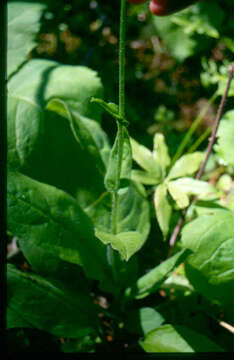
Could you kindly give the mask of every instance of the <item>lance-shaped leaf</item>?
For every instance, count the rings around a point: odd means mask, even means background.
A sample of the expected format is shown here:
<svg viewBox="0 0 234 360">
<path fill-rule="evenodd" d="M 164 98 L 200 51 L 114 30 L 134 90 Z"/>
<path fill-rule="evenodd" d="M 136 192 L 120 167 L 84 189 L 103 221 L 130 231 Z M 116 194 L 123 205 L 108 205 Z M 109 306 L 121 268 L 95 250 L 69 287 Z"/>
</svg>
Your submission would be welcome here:
<svg viewBox="0 0 234 360">
<path fill-rule="evenodd" d="M 97 327 L 97 320 L 94 307 L 88 294 L 81 289 L 75 293 L 66 290 L 55 282 L 49 281 L 35 274 L 18 270 L 14 265 L 8 265 L 7 272 L 7 283 L 8 289 L 7 294 L 8 298 L 7 305 L 7 328 L 13 328 L 18 327 L 20 323 L 18 319 L 21 318 L 21 327 L 31 327 L 46 331 L 59 337 L 74 338 L 95 332 Z"/>
<path fill-rule="evenodd" d="M 169 182 L 168 184 L 168 188 L 169 192 L 170 193 L 172 197 L 175 201 L 178 207 L 178 208 L 182 209 L 187 207 L 189 204 L 189 199 L 185 192 L 173 182 Z"/>
<path fill-rule="evenodd" d="M 136 283 L 133 287 L 127 289 L 125 293 L 126 297 L 132 297 L 137 299 L 141 299 L 145 297 L 158 290 L 162 283 L 167 279 L 174 269 L 180 265 L 192 252 L 188 249 L 184 249 L 179 252 L 150 271 L 145 275 L 138 279 Z"/>
<path fill-rule="evenodd" d="M 168 148 L 165 142 L 164 134 L 156 133 L 154 137 L 153 156 L 155 160 L 160 166 L 162 170 L 163 176 L 164 177 L 165 177 L 167 168 L 170 164 L 171 160 L 168 152 Z"/>
<path fill-rule="evenodd" d="M 130 141 L 128 133 L 126 128 L 123 128 L 123 133 L 122 135 L 118 132 L 111 152 L 108 165 L 107 170 L 104 181 L 106 189 L 110 192 L 118 191 L 121 188 L 127 187 L 129 185 L 129 181 L 131 177 L 132 159 L 132 153 Z M 120 163 L 121 165 L 120 180 L 120 184 L 117 183 L 118 173 Z M 122 159 L 120 162 L 120 151 L 122 151 Z M 121 138 L 123 134 L 123 139 Z"/>
<path fill-rule="evenodd" d="M 155 185 L 159 183 L 159 178 L 154 175 L 156 174 L 152 174 L 148 172 L 139 170 L 132 170 L 131 175 L 132 180 L 133 180 L 142 184 L 149 185 Z"/>
<path fill-rule="evenodd" d="M 200 152 L 193 152 L 195 153 L 183 155 L 180 159 L 178 159 L 171 169 L 168 175 L 168 179 L 172 179 L 192 175 L 198 170 L 204 157 L 204 154 Z"/>
<path fill-rule="evenodd" d="M 30 2 L 8 1 L 7 8 L 8 21 L 7 28 L 8 32 L 7 51 L 7 69 L 8 77 L 16 71 L 19 67 L 27 58 L 30 52 L 37 44 L 36 39 L 36 34 L 38 33 L 40 26 L 40 20 L 42 13 L 45 8 L 45 4 L 34 2 Z"/>
<path fill-rule="evenodd" d="M 170 182 L 170 187 L 175 187 L 182 192 L 189 196 L 194 195 L 198 197 L 199 199 L 203 199 L 209 197 L 217 197 L 218 193 L 214 186 L 204 181 L 194 179 L 185 177 L 185 178 L 178 179 Z"/>
<path fill-rule="evenodd" d="M 168 325 L 163 325 L 156 329 L 149 332 L 146 336 L 144 340 L 140 341 L 140 344 L 145 351 L 149 353 L 165 352 L 167 353 L 172 352 L 176 353 L 205 352 L 223 352 L 224 350 L 214 342 L 207 337 L 181 325 L 174 325 L 166 324 Z"/>
<path fill-rule="evenodd" d="M 160 182 L 162 174 L 161 169 L 159 165 L 155 160 L 151 151 L 144 146 L 140 144 L 135 140 L 132 137 L 130 140 L 131 142 L 133 158 L 137 163 L 139 165 L 145 170 L 151 174 L 154 174 L 155 180 L 156 178 L 158 182 L 159 180 Z"/>
<path fill-rule="evenodd" d="M 102 109 L 103 109 L 110 115 L 114 118 L 121 123 L 126 126 L 128 125 L 128 121 L 122 118 L 119 114 L 119 109 L 117 104 L 110 102 L 108 103 L 103 100 L 104 99 L 95 98 L 91 98 L 91 102 L 98 104 Z"/>
<path fill-rule="evenodd" d="M 156 212 L 156 216 L 161 230 L 165 240 L 169 231 L 171 215 L 172 215 L 172 208 L 167 199 L 167 184 L 163 183 L 159 185 L 158 185 L 154 194 L 154 204 Z"/>
<path fill-rule="evenodd" d="M 144 242 L 144 240 L 140 233 L 136 232 L 124 232 L 116 234 L 116 235 L 100 231 L 101 230 L 97 230 L 96 229 L 95 234 L 104 244 L 110 244 L 113 249 L 118 251 L 119 252 L 122 259 L 128 261 L 142 246 Z"/>
<path fill-rule="evenodd" d="M 226 113 L 221 121 L 218 131 L 217 136 L 218 134 L 218 142 L 215 146 L 214 148 L 217 153 L 220 157 L 227 165 L 234 166 L 234 160 L 233 156 L 234 152 L 234 110 L 231 110 Z"/>
<path fill-rule="evenodd" d="M 234 249 L 234 216 L 232 212 L 219 210 L 215 213 L 207 215 L 202 215 L 184 227 L 182 234 L 182 242 L 184 246 L 191 249 L 195 252 L 186 262 L 186 274 L 189 280 L 196 290 L 209 299 L 218 301 L 223 307 L 229 319 L 234 322 L 233 300 L 234 286 L 234 271 L 233 267 Z"/>
<path fill-rule="evenodd" d="M 76 200 L 66 193 L 56 188 L 36 181 L 19 173 L 9 173 L 8 180 L 8 229 L 18 237 L 24 253 L 24 242 L 31 242 L 64 261 L 82 266 L 87 276 L 96 279 L 101 279 L 106 278 L 107 272 L 106 265 L 105 247 L 94 235 L 93 225 L 88 217 L 79 206 Z"/>
</svg>

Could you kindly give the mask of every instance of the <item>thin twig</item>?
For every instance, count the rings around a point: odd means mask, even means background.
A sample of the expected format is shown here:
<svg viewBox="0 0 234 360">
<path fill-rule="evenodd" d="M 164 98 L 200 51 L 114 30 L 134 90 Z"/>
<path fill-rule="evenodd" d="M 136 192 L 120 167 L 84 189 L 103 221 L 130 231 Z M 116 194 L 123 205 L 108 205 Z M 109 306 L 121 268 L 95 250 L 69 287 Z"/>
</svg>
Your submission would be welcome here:
<svg viewBox="0 0 234 360">
<path fill-rule="evenodd" d="M 214 143 L 215 143 L 218 129 L 223 112 L 225 103 L 228 95 L 232 80 L 234 71 L 234 64 L 230 65 L 228 80 L 224 94 L 221 100 L 220 104 L 214 124 L 214 125 L 211 136 L 209 140 L 209 142 L 205 157 L 196 176 L 196 180 L 200 180 L 202 176 L 210 155 L 212 151 Z M 184 222 L 184 219 L 187 213 L 188 209 L 188 208 L 183 211 L 183 216 L 179 218 L 179 219 L 174 229 L 170 239 L 170 248 L 169 250 L 168 257 L 170 257 L 173 251 L 176 241 L 181 229 Z"/>
</svg>

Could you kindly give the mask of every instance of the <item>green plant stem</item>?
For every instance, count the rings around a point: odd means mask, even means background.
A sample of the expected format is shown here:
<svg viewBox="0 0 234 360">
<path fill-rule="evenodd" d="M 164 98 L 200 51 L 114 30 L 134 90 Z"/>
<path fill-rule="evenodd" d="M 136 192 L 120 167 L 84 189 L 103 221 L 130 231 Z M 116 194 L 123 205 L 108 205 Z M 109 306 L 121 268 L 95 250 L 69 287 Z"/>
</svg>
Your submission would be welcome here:
<svg viewBox="0 0 234 360">
<path fill-rule="evenodd" d="M 187 153 L 191 153 L 195 152 L 200 145 L 210 134 L 212 130 L 212 127 L 207 128 L 206 130 L 196 141 L 188 150 Z"/>
<path fill-rule="evenodd" d="M 119 115 L 123 120 L 125 117 L 125 50 L 126 31 L 127 13 L 126 14 L 127 7 L 127 0 L 121 0 L 120 26 L 119 54 Z M 123 151 L 123 147 L 125 126 L 118 122 L 117 136 L 118 142 L 118 157 L 117 168 L 116 185 L 116 189 L 112 195 L 112 203 L 111 226 L 111 230 L 113 234 L 117 234 L 117 220 L 119 197 L 118 191 L 120 184 L 120 179 L 122 163 Z M 112 267 L 113 275 L 115 279 L 117 278 L 115 262 L 115 255 L 114 250 L 110 247 L 109 252 Z"/>
<path fill-rule="evenodd" d="M 172 167 L 175 163 L 182 155 L 184 151 L 185 148 L 189 142 L 192 136 L 200 124 L 202 120 L 209 108 L 211 104 L 215 101 L 219 94 L 215 93 L 214 94 L 210 99 L 207 104 L 197 117 L 188 131 L 182 141 L 172 160 L 170 167 Z"/>
</svg>

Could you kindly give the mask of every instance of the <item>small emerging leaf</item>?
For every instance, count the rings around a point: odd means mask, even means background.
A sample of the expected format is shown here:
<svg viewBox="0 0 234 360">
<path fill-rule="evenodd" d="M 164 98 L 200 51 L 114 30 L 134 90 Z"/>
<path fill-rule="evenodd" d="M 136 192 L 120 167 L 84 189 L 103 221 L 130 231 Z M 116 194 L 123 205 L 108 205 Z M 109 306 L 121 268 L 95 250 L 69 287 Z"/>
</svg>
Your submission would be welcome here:
<svg viewBox="0 0 234 360">
<path fill-rule="evenodd" d="M 191 154 L 187 154 L 178 159 L 174 165 L 171 169 L 168 175 L 168 179 L 171 179 L 192 175 L 198 170 L 205 155 L 201 152 L 195 152 Z"/>
<path fill-rule="evenodd" d="M 165 142 L 165 138 L 164 138 L 163 134 L 158 134 L 156 133 L 154 137 L 154 145 L 153 156 L 155 160 L 160 166 L 162 170 L 163 174 L 163 176 L 165 176 L 167 167 L 170 165 L 171 160 L 168 152 L 168 148 Z"/>
<path fill-rule="evenodd" d="M 189 199 L 185 192 L 183 192 L 183 190 L 175 184 L 173 182 L 169 182 L 168 185 L 168 189 L 172 197 L 175 201 L 179 209 L 183 209 L 187 207 L 189 204 Z"/>
<path fill-rule="evenodd" d="M 91 102 L 95 103 L 97 104 L 113 117 L 123 124 L 123 125 L 127 126 L 128 125 L 128 121 L 126 119 L 122 119 L 122 118 L 119 114 L 119 110 L 117 105 L 114 103 L 108 102 L 110 103 L 108 103 L 101 99 L 97 98 L 91 98 Z"/>
<path fill-rule="evenodd" d="M 158 185 L 155 192 L 154 197 L 154 204 L 156 212 L 156 216 L 161 230 L 163 234 L 165 240 L 169 230 L 170 221 L 172 213 L 172 208 L 167 199 L 167 186 L 165 183 L 161 183 L 163 184 Z"/>
</svg>

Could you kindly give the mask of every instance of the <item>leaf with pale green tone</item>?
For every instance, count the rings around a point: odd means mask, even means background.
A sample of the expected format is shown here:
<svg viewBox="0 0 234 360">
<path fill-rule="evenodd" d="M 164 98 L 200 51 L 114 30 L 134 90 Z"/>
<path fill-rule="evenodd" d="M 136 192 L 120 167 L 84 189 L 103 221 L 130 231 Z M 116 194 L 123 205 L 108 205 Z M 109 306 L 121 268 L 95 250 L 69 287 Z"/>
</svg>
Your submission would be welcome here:
<svg viewBox="0 0 234 360">
<path fill-rule="evenodd" d="M 82 266 L 87 276 L 91 278 L 100 280 L 105 279 L 108 275 L 106 267 L 107 265 L 106 260 L 105 247 L 94 235 L 93 225 L 88 217 L 79 206 L 76 200 L 66 193 L 54 187 L 41 183 L 23 175 L 15 172 L 8 175 L 8 227 L 19 239 L 23 251 L 24 252 L 23 244 L 27 241 L 32 243 L 36 246 L 40 247 L 52 255 L 55 255 L 63 261 Z"/>
<path fill-rule="evenodd" d="M 168 148 L 165 142 L 164 134 L 156 133 L 154 137 L 153 156 L 155 160 L 160 166 L 162 170 L 163 176 L 164 177 L 165 177 L 167 168 L 170 164 L 171 160 L 168 152 Z"/>
<path fill-rule="evenodd" d="M 161 230 L 165 240 L 169 231 L 170 223 L 172 212 L 172 208 L 167 199 L 167 184 L 165 183 L 161 183 L 163 184 L 158 185 L 154 194 L 154 204 L 156 212 L 156 216 Z"/>
<path fill-rule="evenodd" d="M 173 182 L 169 182 L 168 185 L 168 190 L 170 194 L 176 203 L 179 209 L 182 209 L 186 208 L 189 204 L 189 199 L 186 193 L 179 187 Z"/>
<path fill-rule="evenodd" d="M 218 136 L 218 140 L 217 145 L 214 146 L 214 148 L 219 157 L 223 160 L 226 165 L 229 165 L 234 166 L 234 156 L 233 158 L 234 150 L 234 110 L 230 110 L 225 114 L 220 123 L 217 135 Z"/>
<path fill-rule="evenodd" d="M 231 175 L 227 174 L 223 174 L 219 179 L 216 184 L 217 189 L 218 189 L 225 192 L 226 190 L 228 193 L 229 189 L 231 189 L 232 185 L 232 179 Z"/>
<path fill-rule="evenodd" d="M 127 261 L 143 246 L 144 240 L 139 232 L 124 232 L 116 234 L 106 233 L 108 232 L 103 232 L 97 229 L 96 229 L 95 233 L 96 237 L 100 239 L 105 245 L 110 244 L 113 249 L 119 252 L 120 255 L 122 259 L 123 260 Z"/>
<path fill-rule="evenodd" d="M 125 327 L 129 333 L 140 334 L 145 335 L 152 330 L 160 326 L 165 320 L 163 316 L 157 311 L 153 308 L 149 307 L 143 307 L 137 310 L 129 311 L 125 320 Z"/>
<path fill-rule="evenodd" d="M 163 325 L 147 334 L 144 340 L 140 341 L 140 344 L 145 351 L 149 353 L 166 352 L 182 353 L 199 352 L 223 352 L 224 350 L 214 342 L 204 335 L 196 332 L 195 331 L 180 325 L 174 325 L 166 324 L 168 325 Z"/>
<path fill-rule="evenodd" d="M 203 200 L 199 200 L 193 205 L 195 211 L 198 216 L 206 214 L 210 214 L 210 215 L 214 214 L 218 214 L 221 210 L 221 214 L 223 211 L 227 211 L 229 210 L 225 207 L 220 205 L 220 201 L 214 200 L 206 200 L 208 201 Z"/>
<path fill-rule="evenodd" d="M 44 109 L 48 101 L 55 98 L 65 101 L 71 111 L 76 112 L 82 115 L 99 121 L 101 116 L 102 111 L 89 101 L 92 96 L 97 96 L 102 97 L 103 89 L 101 82 L 97 75 L 97 73 L 83 66 L 62 65 L 54 61 L 38 59 L 32 59 L 9 81 L 8 85 L 9 97 L 14 99 L 23 100 L 28 103 L 33 104 L 39 108 Z M 10 111 L 9 115 L 12 116 Z"/>
<path fill-rule="evenodd" d="M 230 320 L 234 321 L 234 314 L 232 305 L 233 301 L 232 295 L 234 292 L 234 272 L 233 268 L 234 248 L 234 216 L 231 211 L 223 210 L 219 210 L 213 214 L 207 215 L 202 215 L 184 227 L 182 234 L 182 244 L 187 248 L 189 248 L 195 252 L 186 262 L 186 274 L 189 280 L 196 290 L 205 297 L 213 301 L 217 300 L 224 308 Z"/>
<path fill-rule="evenodd" d="M 156 292 L 160 287 L 165 280 L 170 276 L 172 271 L 182 263 L 192 252 L 188 249 L 184 249 L 179 252 L 173 256 L 151 270 L 145 275 L 138 279 L 136 283 L 133 287 L 127 289 L 125 293 L 126 297 L 132 297 L 136 299 L 141 299 L 146 297 L 152 293 Z"/>
<path fill-rule="evenodd" d="M 139 165 L 145 170 L 151 174 L 154 174 L 154 177 L 160 181 L 162 176 L 160 167 L 155 160 L 151 151 L 144 146 L 140 144 L 135 140 L 132 137 L 130 140 L 132 148 L 132 154 L 133 158 L 137 163 Z"/>
<path fill-rule="evenodd" d="M 35 274 L 21 271 L 12 265 L 8 265 L 7 272 L 7 281 L 8 289 L 7 324 L 8 328 L 18 327 L 19 324 L 18 319 L 19 315 L 25 323 L 25 326 L 22 322 L 23 327 L 31 327 L 46 331 L 60 337 L 74 338 L 95 332 L 97 327 L 97 320 L 94 307 L 88 293 L 81 291 L 73 293 L 66 290 L 55 282 L 49 281 Z"/>
<path fill-rule="evenodd" d="M 204 158 L 204 154 L 200 152 L 193 152 L 195 153 L 183 155 L 180 159 L 178 159 L 171 169 L 169 173 L 167 179 L 171 179 L 193 175 L 199 168 Z"/>
<path fill-rule="evenodd" d="M 36 40 L 36 36 L 39 30 L 40 26 L 40 19 L 45 8 L 45 4 L 34 2 L 30 2 L 8 1 L 7 8 L 8 23 L 7 26 L 8 33 L 7 50 L 7 73 L 8 77 L 14 73 L 19 67 L 19 66 L 25 62 L 30 52 L 37 44 Z"/>
<path fill-rule="evenodd" d="M 215 198 L 217 198 L 218 194 L 218 193 L 215 187 L 208 183 L 204 181 L 198 180 L 191 178 L 184 177 L 173 181 L 169 182 L 170 186 L 176 187 L 178 190 L 189 196 L 191 195 L 195 195 L 196 196 L 200 199 Z"/>
<path fill-rule="evenodd" d="M 131 177 L 132 159 L 132 153 L 130 141 L 128 133 L 126 128 L 123 128 L 123 133 L 122 135 L 118 132 L 110 155 L 106 173 L 104 180 L 105 186 L 109 192 L 113 192 L 128 186 Z M 119 155 L 120 147 L 122 147 L 122 158 L 121 165 L 120 180 L 120 184 L 117 183 L 119 164 L 120 160 L 119 159 Z M 122 138 L 122 142 L 121 141 Z"/>
<path fill-rule="evenodd" d="M 142 184 L 149 185 L 155 185 L 159 183 L 159 180 L 155 175 L 145 171 L 139 170 L 132 170 L 131 175 L 131 179 Z"/>
</svg>

